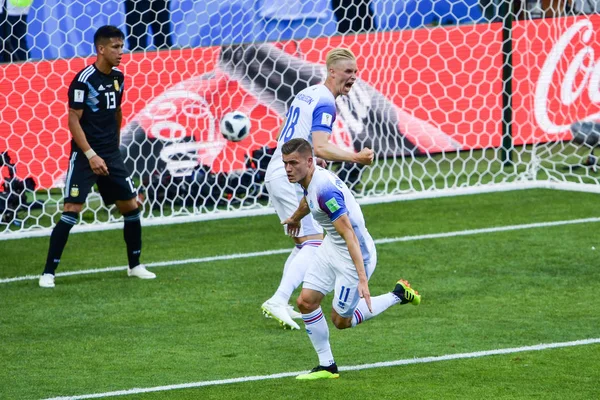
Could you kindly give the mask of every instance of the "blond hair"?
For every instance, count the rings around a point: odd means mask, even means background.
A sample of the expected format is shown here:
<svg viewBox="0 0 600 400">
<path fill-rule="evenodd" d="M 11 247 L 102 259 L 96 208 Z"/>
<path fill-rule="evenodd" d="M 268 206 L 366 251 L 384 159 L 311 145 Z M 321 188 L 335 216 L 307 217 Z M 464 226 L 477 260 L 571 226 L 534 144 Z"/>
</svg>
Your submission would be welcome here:
<svg viewBox="0 0 600 400">
<path fill-rule="evenodd" d="M 326 66 L 328 70 L 336 63 L 340 60 L 347 60 L 356 61 L 356 58 L 352 51 L 346 48 L 335 48 L 327 53 L 326 60 Z"/>
</svg>

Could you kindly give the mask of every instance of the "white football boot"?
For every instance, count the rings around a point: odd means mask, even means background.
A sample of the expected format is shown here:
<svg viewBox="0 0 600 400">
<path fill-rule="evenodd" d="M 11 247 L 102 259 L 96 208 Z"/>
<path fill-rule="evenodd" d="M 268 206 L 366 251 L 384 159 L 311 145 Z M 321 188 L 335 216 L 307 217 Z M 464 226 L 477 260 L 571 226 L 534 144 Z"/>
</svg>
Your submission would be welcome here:
<svg viewBox="0 0 600 400">
<path fill-rule="evenodd" d="M 137 277 L 141 279 L 152 279 L 156 278 L 156 274 L 155 274 L 151 272 L 146 269 L 145 265 L 141 264 L 133 268 L 129 268 L 126 274 L 130 277 Z"/>
<path fill-rule="evenodd" d="M 300 329 L 300 327 L 290 316 L 288 309 L 290 305 L 284 304 L 280 304 L 275 302 L 271 300 L 268 300 L 263 303 L 261 308 L 263 313 L 266 317 L 275 319 L 285 329 Z"/>
<path fill-rule="evenodd" d="M 43 288 L 53 288 L 55 287 L 55 283 L 54 281 L 55 277 L 53 274 L 45 273 L 40 276 L 39 281 L 39 286 Z"/>
<path fill-rule="evenodd" d="M 289 316 L 293 319 L 302 319 L 302 314 L 294 309 L 292 305 L 287 305 L 287 308 Z"/>
</svg>

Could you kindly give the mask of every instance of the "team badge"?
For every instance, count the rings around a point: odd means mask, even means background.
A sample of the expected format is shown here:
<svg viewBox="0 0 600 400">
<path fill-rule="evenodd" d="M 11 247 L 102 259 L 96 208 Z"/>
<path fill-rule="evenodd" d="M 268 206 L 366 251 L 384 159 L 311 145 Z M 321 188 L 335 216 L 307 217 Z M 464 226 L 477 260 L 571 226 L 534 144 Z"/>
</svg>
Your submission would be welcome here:
<svg viewBox="0 0 600 400">
<path fill-rule="evenodd" d="M 72 187 L 70 191 L 70 196 L 73 197 L 77 197 L 79 194 L 79 189 L 76 185 Z"/>
<path fill-rule="evenodd" d="M 314 208 L 314 204 L 312 200 L 310 200 L 309 203 L 309 208 L 313 209 Z"/>
<path fill-rule="evenodd" d="M 116 90 L 116 91 L 120 91 L 120 87 L 118 82 L 115 78 L 114 82 L 114 86 Z"/>
</svg>

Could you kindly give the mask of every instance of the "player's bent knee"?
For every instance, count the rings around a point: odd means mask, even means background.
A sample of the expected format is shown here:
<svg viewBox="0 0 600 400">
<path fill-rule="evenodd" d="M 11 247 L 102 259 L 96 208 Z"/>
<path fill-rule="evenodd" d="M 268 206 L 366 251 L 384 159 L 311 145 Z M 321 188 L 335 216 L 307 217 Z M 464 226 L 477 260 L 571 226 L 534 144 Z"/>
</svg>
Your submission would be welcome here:
<svg viewBox="0 0 600 400">
<path fill-rule="evenodd" d="M 115 204 L 119 210 L 119 211 L 122 215 L 130 212 L 135 210 L 139 208 L 136 197 L 132 199 L 128 200 L 119 200 L 115 202 Z"/>
<path fill-rule="evenodd" d="M 63 212 L 68 212 L 81 213 L 83 206 L 83 204 L 79 203 L 65 203 L 63 207 Z"/>
<path fill-rule="evenodd" d="M 337 329 L 341 330 L 350 328 L 351 326 L 351 320 L 343 319 L 342 320 L 334 321 L 334 325 Z"/>
<path fill-rule="evenodd" d="M 306 314 L 307 314 L 314 311 L 318 308 L 320 304 L 309 299 L 305 298 L 307 296 L 303 296 L 301 291 L 301 293 L 296 302 L 299 309 L 301 313 Z"/>
<path fill-rule="evenodd" d="M 333 321 L 335 327 L 340 330 L 350 328 L 352 323 L 352 318 L 346 318 L 341 316 L 334 311 L 336 310 L 332 310 L 332 323 Z"/>
</svg>

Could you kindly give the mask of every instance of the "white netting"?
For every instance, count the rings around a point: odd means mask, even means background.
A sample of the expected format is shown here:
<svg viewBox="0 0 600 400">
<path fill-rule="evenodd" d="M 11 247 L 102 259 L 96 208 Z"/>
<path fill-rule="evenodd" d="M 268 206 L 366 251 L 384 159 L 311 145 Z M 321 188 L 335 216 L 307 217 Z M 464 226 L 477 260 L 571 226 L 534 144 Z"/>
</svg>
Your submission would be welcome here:
<svg viewBox="0 0 600 400">
<path fill-rule="evenodd" d="M 281 121 L 295 93 L 308 86 L 323 81 L 325 53 L 338 46 L 348 47 L 357 55 L 360 79 L 347 97 L 337 98 L 338 117 L 331 140 L 347 149 L 374 148 L 377 158 L 373 166 L 331 165 L 364 201 L 371 202 L 414 193 L 437 195 L 454 192 L 568 183 L 584 190 L 596 190 L 597 179 L 593 149 L 598 141 L 597 119 L 600 100 L 600 45 L 596 37 L 600 16 L 580 14 L 596 10 L 588 4 L 573 2 L 571 9 L 541 9 L 541 2 L 518 2 L 462 0 L 428 1 L 353 1 L 265 0 L 205 1 L 35 0 L 29 8 L 26 1 L 9 0 L 9 16 L 2 19 L 2 59 L 14 62 L 0 65 L 1 95 L 0 152 L 4 154 L 0 198 L 0 238 L 46 233 L 61 210 L 70 136 L 67 125 L 67 86 L 76 73 L 94 60 L 92 41 L 94 31 L 105 23 L 119 26 L 127 34 L 126 49 L 139 49 L 125 55 L 121 68 L 126 76 L 122 149 L 143 198 L 146 223 L 164 223 L 203 218 L 268 212 L 268 196 L 263 187 L 264 170 Z M 113 208 L 104 208 L 97 193 L 89 196 L 81 224 L 95 230 L 120 218 Z M 240 141 L 227 141 L 219 128 L 225 114 L 237 111 L 251 119 L 250 133 Z M 510 118 L 511 135 L 503 137 L 502 118 Z M 504 113 L 503 90 L 512 104 L 511 113 Z M 27 21 L 27 49 L 23 49 L 23 21 Z M 504 3 L 515 5 L 512 11 L 501 10 Z M 504 59 L 502 51 L 510 51 L 511 60 Z M 571 127 L 579 144 L 571 142 Z M 513 163 L 502 162 L 508 153 Z M 25 54 L 29 61 L 17 62 Z"/>
</svg>

